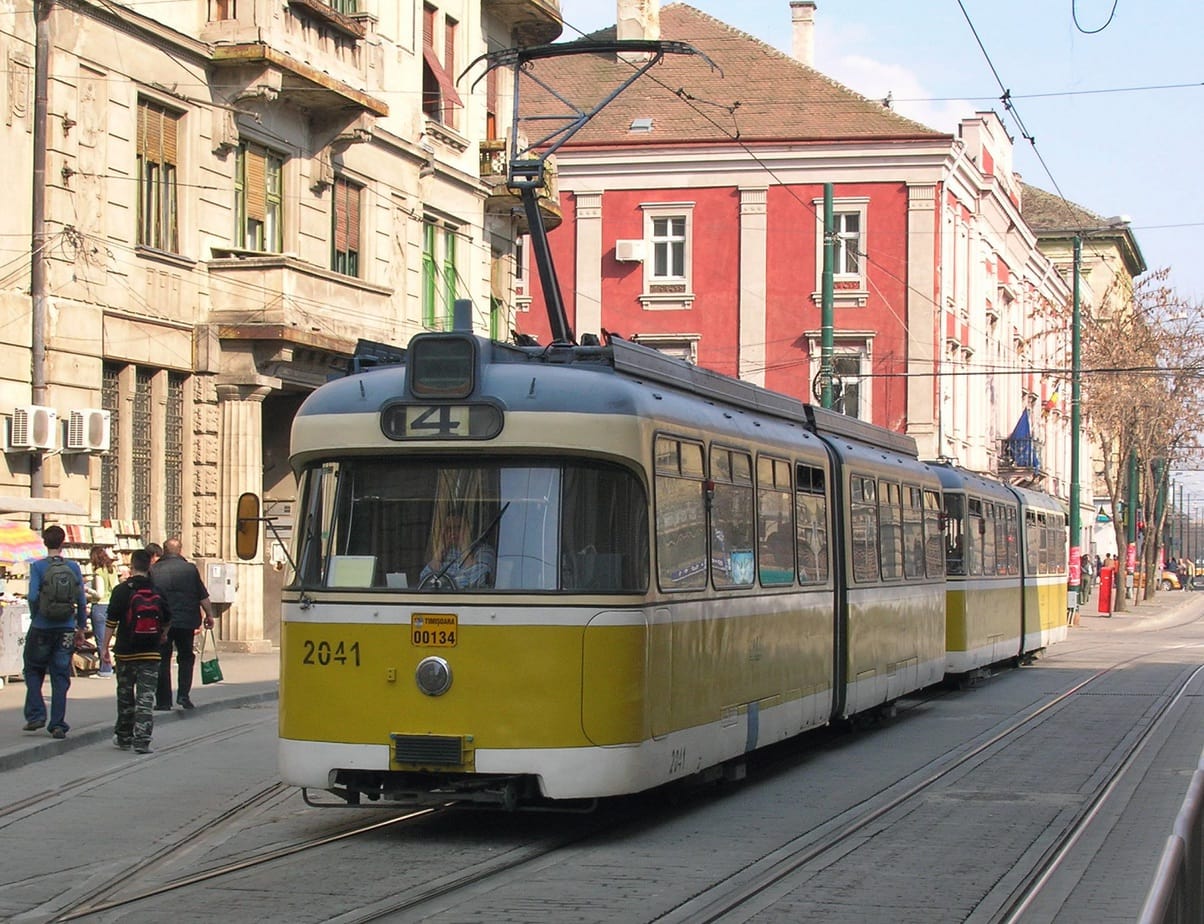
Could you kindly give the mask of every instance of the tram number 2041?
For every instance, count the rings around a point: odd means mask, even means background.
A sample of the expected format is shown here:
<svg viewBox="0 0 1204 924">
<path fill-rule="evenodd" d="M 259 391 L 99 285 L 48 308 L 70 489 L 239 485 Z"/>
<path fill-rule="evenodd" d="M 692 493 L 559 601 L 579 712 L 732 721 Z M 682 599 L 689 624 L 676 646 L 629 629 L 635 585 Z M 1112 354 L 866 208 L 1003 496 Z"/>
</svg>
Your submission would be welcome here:
<svg viewBox="0 0 1204 924">
<path fill-rule="evenodd" d="M 341 640 L 337 642 L 305 640 L 302 664 L 324 667 L 333 665 L 359 667 L 361 662 L 360 657 L 360 643 L 356 641 L 349 644 Z"/>
</svg>

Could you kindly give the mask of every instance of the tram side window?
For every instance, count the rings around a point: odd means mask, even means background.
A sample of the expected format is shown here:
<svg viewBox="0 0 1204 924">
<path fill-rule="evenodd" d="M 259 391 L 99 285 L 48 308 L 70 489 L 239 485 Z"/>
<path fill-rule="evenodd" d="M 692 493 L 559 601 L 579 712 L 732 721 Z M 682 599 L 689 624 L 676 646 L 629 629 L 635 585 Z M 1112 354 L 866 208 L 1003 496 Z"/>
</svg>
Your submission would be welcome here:
<svg viewBox="0 0 1204 924">
<path fill-rule="evenodd" d="M 1051 514 L 1048 519 L 1049 539 L 1048 544 L 1049 552 L 1049 573 L 1058 574 L 1063 574 L 1067 572 L 1067 551 L 1066 547 L 1067 529 L 1065 517 L 1059 514 Z"/>
<path fill-rule="evenodd" d="M 909 579 L 925 577 L 925 551 L 923 513 L 923 496 L 921 490 L 914 486 L 903 486 L 903 538 L 904 576 Z"/>
<path fill-rule="evenodd" d="M 825 469 L 801 464 L 796 467 L 796 543 L 798 562 L 798 577 L 801 584 L 826 584 L 828 580 L 829 562 L 827 525 L 828 521 L 828 511 Z"/>
<path fill-rule="evenodd" d="M 883 580 L 893 580 L 902 577 L 903 571 L 902 514 L 900 491 L 900 484 L 884 481 L 878 483 L 878 492 L 880 572 Z"/>
<path fill-rule="evenodd" d="M 982 547 L 983 573 L 987 575 L 994 575 L 998 574 L 996 558 L 996 506 L 992 503 L 986 501 L 983 505 L 983 516 Z"/>
<path fill-rule="evenodd" d="M 944 575 L 945 571 L 944 538 L 941 529 L 941 496 L 935 491 L 923 490 L 924 509 L 923 514 L 923 522 L 925 545 L 925 569 L 928 577 L 936 577 Z"/>
<path fill-rule="evenodd" d="M 982 561 L 982 543 L 985 530 L 982 501 L 978 498 L 967 497 L 967 528 L 965 532 L 965 548 L 966 574 L 973 576 L 981 576 L 983 572 Z"/>
<path fill-rule="evenodd" d="M 944 505 L 946 520 L 946 572 L 951 575 L 962 575 L 966 574 L 965 545 L 965 496 L 960 494 L 945 494 Z"/>
<path fill-rule="evenodd" d="M 1037 521 L 1035 511 L 1026 511 L 1025 534 L 1025 548 L 1026 574 L 1033 575 L 1039 573 L 1040 550 L 1041 540 L 1041 530 Z"/>
<path fill-rule="evenodd" d="M 1019 575 L 1019 547 L 1018 524 L 1018 509 L 1014 506 L 1008 506 L 1007 511 L 1004 540 L 1006 551 L 1006 563 L 1007 575 Z"/>
<path fill-rule="evenodd" d="M 656 534 L 658 581 L 663 591 L 696 589 L 706 587 L 706 513 L 704 495 L 703 449 L 700 444 L 659 436 L 655 447 Z"/>
<path fill-rule="evenodd" d="M 1050 574 L 1050 536 L 1045 514 L 1039 512 L 1037 516 L 1039 549 L 1038 568 L 1038 574 Z"/>
<path fill-rule="evenodd" d="M 710 552 L 713 582 L 716 588 L 752 586 L 755 578 L 754 551 L 754 505 L 751 456 L 745 452 L 714 446 L 711 450 L 711 480 L 713 484 L 711 548 Z"/>
<path fill-rule="evenodd" d="M 877 550 L 878 536 L 876 493 L 875 479 L 854 475 L 850 479 L 850 518 L 852 549 L 852 568 L 854 580 L 859 583 L 875 582 L 879 579 Z"/>
<path fill-rule="evenodd" d="M 786 461 L 761 456 L 757 461 L 758 567 L 760 582 L 767 586 L 793 584 L 795 571 L 791 493 L 790 464 Z"/>
</svg>

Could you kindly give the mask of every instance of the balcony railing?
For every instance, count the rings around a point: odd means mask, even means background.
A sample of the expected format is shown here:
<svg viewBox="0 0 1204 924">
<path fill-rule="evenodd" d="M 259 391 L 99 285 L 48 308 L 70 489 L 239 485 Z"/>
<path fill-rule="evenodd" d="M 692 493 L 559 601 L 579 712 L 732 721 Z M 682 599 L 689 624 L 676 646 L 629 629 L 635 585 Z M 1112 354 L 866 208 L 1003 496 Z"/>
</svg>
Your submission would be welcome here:
<svg viewBox="0 0 1204 924">
<path fill-rule="evenodd" d="M 1034 438 L 1019 438 L 1007 437 L 999 440 L 999 466 L 1001 471 L 1027 470 L 1036 471 L 1041 470 L 1041 454 L 1043 450 L 1043 442 Z"/>
<path fill-rule="evenodd" d="M 529 229 L 519 192 L 506 186 L 509 165 L 506 142 L 502 139 L 480 141 L 480 179 L 490 190 L 485 202 L 486 212 L 493 214 L 513 215 L 517 220 L 517 233 L 527 233 Z M 545 178 L 546 186 L 537 193 L 539 205 L 546 230 L 551 230 L 559 226 L 563 220 L 559 201 L 557 168 L 554 157 L 549 157 L 545 163 Z"/>
</svg>

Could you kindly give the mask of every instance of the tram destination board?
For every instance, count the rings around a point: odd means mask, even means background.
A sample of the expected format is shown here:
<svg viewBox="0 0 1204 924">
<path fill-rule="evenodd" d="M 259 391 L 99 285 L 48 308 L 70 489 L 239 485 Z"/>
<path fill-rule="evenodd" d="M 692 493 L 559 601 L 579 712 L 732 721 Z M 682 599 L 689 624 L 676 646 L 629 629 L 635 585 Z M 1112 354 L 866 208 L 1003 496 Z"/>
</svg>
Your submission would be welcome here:
<svg viewBox="0 0 1204 924">
<path fill-rule="evenodd" d="M 503 414 L 497 406 L 489 404 L 416 404 L 394 403 L 381 410 L 381 429 L 389 439 L 402 440 L 490 439 L 500 434 L 503 424 Z"/>
</svg>

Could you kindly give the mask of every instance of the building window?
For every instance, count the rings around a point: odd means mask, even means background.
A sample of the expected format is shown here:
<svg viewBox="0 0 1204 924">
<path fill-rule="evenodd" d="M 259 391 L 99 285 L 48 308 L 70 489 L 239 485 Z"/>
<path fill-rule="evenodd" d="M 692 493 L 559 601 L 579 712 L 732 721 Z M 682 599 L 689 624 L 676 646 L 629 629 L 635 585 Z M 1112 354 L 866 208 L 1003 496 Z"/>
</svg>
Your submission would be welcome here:
<svg viewBox="0 0 1204 924">
<path fill-rule="evenodd" d="M 833 408 L 851 417 L 861 417 L 861 382 L 863 357 L 859 354 L 839 354 L 833 357 Z"/>
<path fill-rule="evenodd" d="M 236 246 L 249 250 L 278 253 L 283 250 L 282 222 L 283 218 L 283 157 L 253 144 L 241 143 L 238 149 L 235 181 L 236 203 Z"/>
<path fill-rule="evenodd" d="M 684 216 L 652 218 L 652 248 L 653 256 L 652 277 L 656 280 L 679 280 L 685 278 L 686 230 L 686 220 Z"/>
<path fill-rule="evenodd" d="M 423 251 L 422 266 L 423 270 L 422 299 L 423 323 L 428 329 L 447 330 L 451 328 L 459 275 L 456 263 L 456 230 L 441 226 L 433 221 L 426 221 L 423 227 Z"/>
<path fill-rule="evenodd" d="M 423 8 L 423 112 L 431 120 L 450 127 L 455 127 L 455 110 L 463 107 L 463 103 L 454 86 L 455 46 L 458 23 L 449 17 L 444 17 L 442 60 L 435 44 L 440 13 L 436 7 L 426 4 Z"/>
<path fill-rule="evenodd" d="M 178 162 L 178 115 L 150 101 L 140 100 L 138 104 L 136 149 L 137 159 L 137 244 L 175 253 L 179 251 L 177 170 Z"/>
<path fill-rule="evenodd" d="M 101 397 L 101 407 L 110 412 L 110 438 L 109 451 L 100 457 L 100 514 L 102 519 L 115 519 L 120 517 L 118 499 L 120 486 L 119 467 L 121 453 L 120 436 L 120 410 L 121 409 L 119 379 L 122 367 L 105 362 L 102 372 Z"/>
<path fill-rule="evenodd" d="M 857 212 L 846 212 L 835 215 L 836 238 L 835 243 L 836 255 L 834 263 L 834 272 L 836 276 L 860 276 L 861 238 L 861 215 Z"/>
<path fill-rule="evenodd" d="M 183 535 L 183 513 L 185 501 L 183 487 L 185 396 L 186 377 L 181 373 L 169 372 L 167 378 L 167 398 L 165 408 L 165 433 L 163 459 L 165 479 L 164 501 L 165 533 L 167 537 Z"/>
<path fill-rule="evenodd" d="M 336 177 L 333 185 L 332 230 L 332 270 L 351 276 L 358 276 L 360 241 L 360 207 L 362 187 L 342 177 Z"/>
<path fill-rule="evenodd" d="M 692 364 L 697 364 L 700 335 L 692 333 L 677 334 L 673 333 L 657 334 L 650 334 L 642 333 L 631 337 L 642 345 L 651 347 L 663 353 Z"/>
<path fill-rule="evenodd" d="M 152 391 L 153 371 L 138 367 L 135 377 L 135 386 L 132 408 L 132 428 L 134 433 L 144 437 L 132 441 L 131 452 L 132 465 L 131 494 L 132 517 L 145 528 L 150 523 L 152 508 L 152 463 L 151 440 L 146 436 L 154 432 L 152 426 Z"/>
<path fill-rule="evenodd" d="M 237 18 L 237 0 L 209 0 L 208 9 L 208 17 L 209 21 L 231 20 Z"/>
<path fill-rule="evenodd" d="M 648 248 L 644 266 L 644 291 L 640 300 L 646 310 L 664 310 L 683 309 L 691 307 L 694 297 L 692 290 L 692 203 L 645 203 L 641 205 L 644 215 L 644 236 Z"/>
<path fill-rule="evenodd" d="M 868 247 L 867 240 L 868 197 L 841 197 L 834 200 L 834 294 L 836 307 L 864 307 L 868 299 L 866 272 Z M 823 200 L 817 198 L 814 202 L 816 217 L 816 234 L 815 275 L 817 290 L 811 295 L 817 307 L 823 298 L 818 286 L 822 280 L 824 243 Z"/>
<path fill-rule="evenodd" d="M 330 7 L 336 11 L 345 15 L 352 15 L 358 13 L 358 5 L 357 0 L 328 0 Z"/>
</svg>

